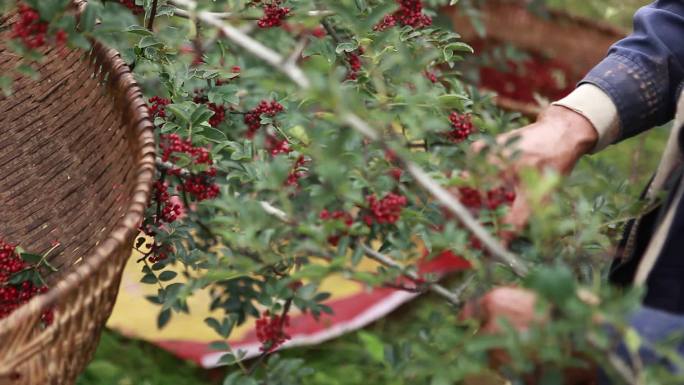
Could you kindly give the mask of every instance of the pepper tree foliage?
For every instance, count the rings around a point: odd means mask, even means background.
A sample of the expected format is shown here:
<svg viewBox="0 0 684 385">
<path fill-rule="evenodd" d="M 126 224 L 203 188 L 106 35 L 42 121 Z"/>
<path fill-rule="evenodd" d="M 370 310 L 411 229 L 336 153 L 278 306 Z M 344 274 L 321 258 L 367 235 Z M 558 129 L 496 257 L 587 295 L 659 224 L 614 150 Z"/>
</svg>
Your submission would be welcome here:
<svg viewBox="0 0 684 385">
<path fill-rule="evenodd" d="M 189 309 L 186 300 L 198 290 L 211 290 L 211 310 L 222 310 L 223 318 L 205 320 L 217 333 L 216 349 L 228 351 L 222 361 L 230 367 L 225 384 L 276 384 L 315 383 L 316 376 L 302 359 L 280 357 L 275 351 L 287 340 L 288 313 L 294 309 L 319 316 L 332 310 L 323 303 L 330 295 L 319 290 L 320 281 L 334 273 L 375 286 L 391 286 L 419 292 L 435 290 L 435 276 L 416 274 L 416 261 L 447 253 L 467 259 L 473 268 L 455 279 L 459 289 L 443 297 L 449 299 L 390 344 L 366 335 L 362 347 L 388 383 L 457 384 L 470 376 L 487 371 L 490 350 L 507 349 L 511 357 L 498 374 L 518 383 L 534 372 L 545 383 L 558 383 L 563 368 L 596 362 L 620 382 L 670 376 L 658 366 L 623 367 L 611 352 L 623 339 L 632 354 L 643 344 L 624 320 L 638 301 L 639 293 L 622 293 L 604 284 L 602 253 L 618 233 L 620 220 L 635 215 L 639 207 L 603 197 L 593 200 L 571 188 L 557 190 L 563 181 L 557 174 L 523 170 L 517 178 L 535 212 L 527 229 L 510 244 L 514 258 L 530 268 L 511 269 L 498 249 L 472 232 L 438 194 L 440 186 L 451 192 L 473 217 L 495 238 L 511 240 L 512 232 L 501 222 L 514 195 L 513 179 L 500 169 L 511 161 L 501 151 L 515 143 L 495 144 L 494 135 L 526 123 L 519 115 L 496 109 L 492 96 L 461 80 L 458 63 L 471 52 L 439 9 L 457 1 L 381 0 L 198 0 L 90 1 L 78 20 L 66 0 L 4 0 L 3 7 L 35 10 L 40 18 L 28 17 L 24 30 L 15 30 L 11 48 L 26 58 L 13 74 L 1 74 L 4 91 L 9 94 L 14 77 L 34 75 L 44 45 L 86 50 L 92 37 L 120 50 L 147 96 L 158 142 L 158 178 L 136 247 L 145 283 L 158 286 L 158 294 L 147 299 L 159 306 L 159 328 L 173 321 L 173 314 L 207 309 Z M 479 335 L 476 322 L 457 320 L 458 306 L 495 285 L 524 285 L 540 294 L 539 315 L 546 322 L 519 333 L 503 321 L 498 336 Z M 249 363 L 225 343 L 235 326 L 256 317 L 263 355 Z M 366 257 L 381 262 L 376 272 L 361 272 L 357 266 Z M 489 145 L 479 154 L 470 150 L 470 141 L 482 139 Z M 455 4 L 478 20 L 472 1 Z M 42 41 L 25 40 L 32 33 L 46 34 Z"/>
</svg>

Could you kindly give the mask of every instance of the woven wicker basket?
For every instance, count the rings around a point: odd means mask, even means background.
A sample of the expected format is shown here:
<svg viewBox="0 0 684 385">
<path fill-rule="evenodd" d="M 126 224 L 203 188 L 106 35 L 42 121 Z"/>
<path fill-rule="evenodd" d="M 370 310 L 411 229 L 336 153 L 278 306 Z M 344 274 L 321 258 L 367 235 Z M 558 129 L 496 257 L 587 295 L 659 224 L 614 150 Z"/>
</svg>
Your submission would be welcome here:
<svg viewBox="0 0 684 385">
<path fill-rule="evenodd" d="M 14 85 L 14 94 L 9 97 L 0 96 L 0 200 L 3 212 L 0 218 L 0 238 L 37 252 L 47 250 L 55 239 L 63 244 L 51 262 L 60 270 L 49 276 L 50 292 L 36 298 L 0 322 L 0 385 L 72 384 L 92 357 L 105 321 L 109 316 L 117 294 L 121 273 L 144 212 L 154 175 L 154 138 L 146 106 L 129 70 L 116 52 L 96 43 L 90 52 L 71 51 L 65 48 L 45 50 L 46 58 L 39 66 L 40 81 L 18 78 Z M 0 73 L 9 74 L 19 59 L 2 44 L 8 40 L 7 28 L 0 29 Z M 46 327 L 41 326 L 40 316 L 47 309 L 53 309 L 55 321 Z M 12 24 L 13 16 L 5 17 L 4 27 Z"/>
<path fill-rule="evenodd" d="M 525 51 L 538 53 L 558 59 L 569 67 L 572 82 L 579 81 L 588 71 L 605 57 L 610 46 L 626 35 L 625 31 L 608 24 L 569 14 L 563 11 L 550 9 L 546 18 L 530 12 L 523 1 L 515 0 L 487 0 L 481 10 L 487 34 L 485 38 L 488 43 L 509 43 Z M 443 10 L 452 20 L 455 30 L 462 35 L 464 41 L 471 42 L 478 40 L 479 36 L 467 16 L 460 13 L 456 7 L 450 7 Z M 504 109 L 519 111 L 529 116 L 533 116 L 540 112 L 541 106 L 534 104 L 526 103 L 503 97 L 497 97 L 497 104 Z"/>
</svg>

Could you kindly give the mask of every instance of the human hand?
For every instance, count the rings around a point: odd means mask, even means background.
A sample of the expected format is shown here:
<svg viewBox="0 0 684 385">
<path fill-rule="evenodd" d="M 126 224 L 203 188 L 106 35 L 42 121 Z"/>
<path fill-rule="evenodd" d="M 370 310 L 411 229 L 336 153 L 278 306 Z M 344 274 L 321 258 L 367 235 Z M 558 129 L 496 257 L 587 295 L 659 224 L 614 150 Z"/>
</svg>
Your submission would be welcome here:
<svg viewBox="0 0 684 385">
<path fill-rule="evenodd" d="M 526 168 L 535 168 L 539 170 L 550 169 L 563 174 L 569 174 L 580 158 L 594 147 L 598 140 L 598 135 L 590 121 L 580 114 L 564 107 L 551 105 L 543 112 L 535 123 L 510 132 L 499 135 L 496 142 L 502 145 L 509 142 L 514 138 L 518 138 L 516 143 L 502 155 L 509 158 L 515 150 L 519 155 L 511 164 L 506 162 L 505 173 L 515 179 L 521 169 Z M 518 231 L 526 225 L 530 212 L 530 208 L 524 191 L 516 187 L 516 198 L 507 216 L 504 221 Z M 485 142 L 477 142 L 473 144 L 473 151 L 480 151 L 485 147 Z"/>
</svg>

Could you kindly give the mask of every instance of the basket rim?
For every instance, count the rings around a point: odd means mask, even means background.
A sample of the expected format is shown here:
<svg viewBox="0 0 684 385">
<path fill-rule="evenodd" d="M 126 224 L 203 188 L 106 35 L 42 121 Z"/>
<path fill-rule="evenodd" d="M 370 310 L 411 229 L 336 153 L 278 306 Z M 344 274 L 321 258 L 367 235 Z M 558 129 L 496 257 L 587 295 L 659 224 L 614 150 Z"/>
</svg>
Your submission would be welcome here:
<svg viewBox="0 0 684 385">
<path fill-rule="evenodd" d="M 116 50 L 109 48 L 97 41 L 92 41 L 90 54 L 98 58 L 98 64 L 102 66 L 102 71 L 109 74 L 112 84 L 108 86 L 121 93 L 125 102 L 123 108 L 133 111 L 133 116 L 128 119 L 128 124 L 134 126 L 127 129 L 135 136 L 131 140 L 138 142 L 140 146 L 136 155 L 137 159 L 133 171 L 135 177 L 129 203 L 122 216 L 108 234 L 90 254 L 85 256 L 81 264 L 61 278 L 44 294 L 37 296 L 0 321 L 0 330 L 10 330 L 25 323 L 37 313 L 41 313 L 55 306 L 60 299 L 78 288 L 80 283 L 94 272 L 102 268 L 119 248 L 127 246 L 127 240 L 134 237 L 143 218 L 150 194 L 155 170 L 155 156 L 156 148 L 152 124 L 147 105 L 144 101 L 140 90 L 129 68 Z M 85 5 L 81 1 L 75 0 L 74 4 L 78 6 Z M 59 322 L 56 318 L 55 325 Z"/>
</svg>

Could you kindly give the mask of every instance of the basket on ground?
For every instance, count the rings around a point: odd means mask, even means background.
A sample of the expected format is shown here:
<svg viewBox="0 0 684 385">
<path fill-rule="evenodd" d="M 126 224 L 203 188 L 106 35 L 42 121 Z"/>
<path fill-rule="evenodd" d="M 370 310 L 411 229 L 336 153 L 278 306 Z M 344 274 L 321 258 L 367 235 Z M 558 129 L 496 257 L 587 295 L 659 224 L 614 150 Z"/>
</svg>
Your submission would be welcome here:
<svg viewBox="0 0 684 385">
<path fill-rule="evenodd" d="M 154 176 L 154 138 L 146 106 L 129 70 L 115 51 L 95 43 L 89 52 L 57 48 L 45 49 L 46 58 L 38 65 L 40 80 L 16 77 L 12 96 L 0 96 L 0 200 L 2 207 L 0 218 L 0 238 L 36 252 L 44 252 L 55 240 L 62 244 L 50 262 L 59 270 L 48 276 L 50 292 L 37 297 L 0 322 L 0 385 L 72 384 L 94 354 L 103 326 L 111 311 L 118 289 L 122 270 L 142 219 Z M 20 58 L 7 50 L 8 28 L 0 28 L 0 74 L 10 74 Z M 54 321 L 48 326 L 41 324 L 40 317 L 48 309 L 53 309 Z M 4 27 L 12 24 L 14 17 L 5 17 Z"/>
</svg>

